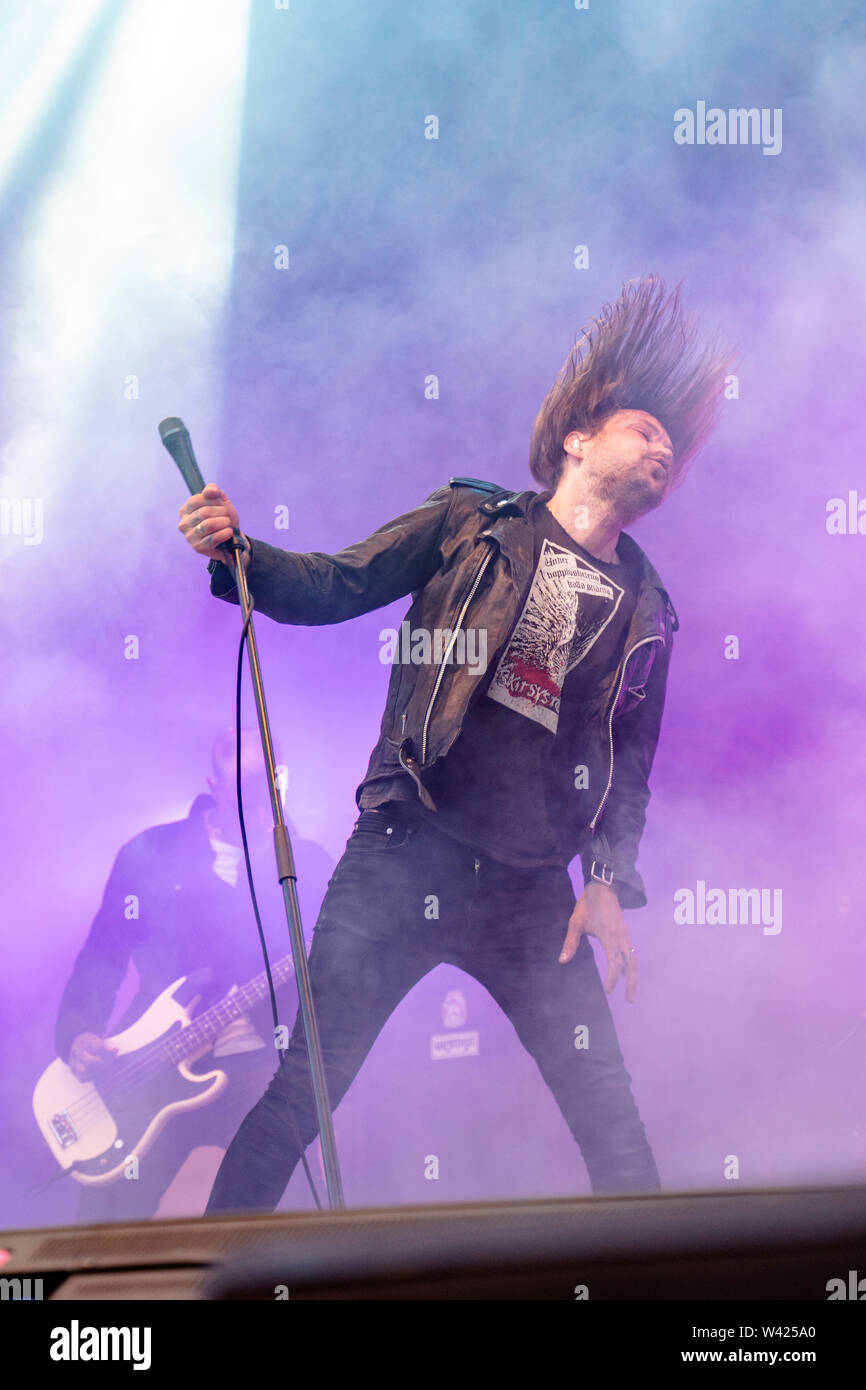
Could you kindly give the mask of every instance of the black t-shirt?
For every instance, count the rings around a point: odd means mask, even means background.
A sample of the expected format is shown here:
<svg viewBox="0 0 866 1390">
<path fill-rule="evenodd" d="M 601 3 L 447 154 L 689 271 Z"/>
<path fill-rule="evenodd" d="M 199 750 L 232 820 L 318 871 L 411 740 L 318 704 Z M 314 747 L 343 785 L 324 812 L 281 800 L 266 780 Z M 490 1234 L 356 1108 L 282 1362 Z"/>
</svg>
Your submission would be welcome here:
<svg viewBox="0 0 866 1390">
<path fill-rule="evenodd" d="M 448 755 L 424 777 L 437 808 L 435 812 L 419 807 L 422 814 L 446 833 L 496 859 L 523 868 L 567 863 L 558 832 L 573 803 L 571 760 L 563 754 L 564 735 L 589 694 L 619 662 L 635 604 L 639 578 L 632 565 L 604 563 L 579 546 L 558 523 L 545 504 L 534 507 L 535 565 L 529 590 L 510 637 L 494 670 L 486 672 L 484 692 L 475 700 Z"/>
</svg>

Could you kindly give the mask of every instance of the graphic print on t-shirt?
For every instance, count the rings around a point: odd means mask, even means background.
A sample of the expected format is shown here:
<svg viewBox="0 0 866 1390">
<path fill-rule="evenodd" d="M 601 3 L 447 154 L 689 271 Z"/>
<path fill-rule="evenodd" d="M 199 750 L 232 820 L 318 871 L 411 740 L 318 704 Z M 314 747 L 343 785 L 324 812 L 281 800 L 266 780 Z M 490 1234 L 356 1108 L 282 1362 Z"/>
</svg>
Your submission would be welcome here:
<svg viewBox="0 0 866 1390">
<path fill-rule="evenodd" d="M 487 692 L 490 698 L 557 733 L 563 682 L 570 671 L 582 662 L 620 606 L 625 590 L 575 553 L 544 538 L 529 595 Z"/>
</svg>

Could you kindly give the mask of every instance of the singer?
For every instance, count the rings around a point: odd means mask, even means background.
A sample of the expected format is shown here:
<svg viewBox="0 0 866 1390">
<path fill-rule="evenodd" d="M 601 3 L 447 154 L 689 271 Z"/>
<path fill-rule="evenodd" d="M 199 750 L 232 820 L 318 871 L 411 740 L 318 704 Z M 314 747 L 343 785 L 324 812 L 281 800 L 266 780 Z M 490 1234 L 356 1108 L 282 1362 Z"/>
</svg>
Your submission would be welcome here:
<svg viewBox="0 0 866 1390">
<path fill-rule="evenodd" d="M 519 491 L 458 477 L 366 539 L 333 555 L 290 553 L 245 535 L 242 555 L 258 611 L 281 623 L 312 625 L 340 622 L 412 594 L 406 621 L 413 661 L 393 663 L 381 733 L 356 797 L 360 815 L 327 890 L 314 931 L 309 963 L 331 1104 L 338 1105 L 392 1011 L 416 982 L 439 963 L 450 962 L 477 978 L 500 1005 L 540 1069 L 581 1152 L 594 1193 L 660 1190 L 660 1179 L 618 1043 L 607 998 L 622 974 L 628 1001 L 634 1001 L 639 970 L 623 910 L 646 905 L 637 862 L 677 617 L 662 580 L 625 528 L 664 502 L 711 431 L 732 351 L 702 342 L 658 277 L 628 282 L 573 348 L 538 414 L 530 444 L 530 469 L 543 491 Z M 317 1132 L 301 1019 L 297 1018 L 284 1066 L 243 1121 L 218 1170 L 207 1212 L 275 1208 L 300 1156 L 284 1111 L 290 1104 L 304 1146 Z M 196 552 L 209 556 L 212 593 L 235 603 L 234 579 L 214 549 L 240 527 L 237 511 L 221 489 L 210 484 L 181 508 L 179 529 Z M 577 902 L 568 868 L 579 857 L 585 886 Z M 596 937 L 608 962 L 604 986 L 588 937 Z M 482 649 L 482 634 L 485 665 L 460 660 L 461 651 Z"/>
</svg>

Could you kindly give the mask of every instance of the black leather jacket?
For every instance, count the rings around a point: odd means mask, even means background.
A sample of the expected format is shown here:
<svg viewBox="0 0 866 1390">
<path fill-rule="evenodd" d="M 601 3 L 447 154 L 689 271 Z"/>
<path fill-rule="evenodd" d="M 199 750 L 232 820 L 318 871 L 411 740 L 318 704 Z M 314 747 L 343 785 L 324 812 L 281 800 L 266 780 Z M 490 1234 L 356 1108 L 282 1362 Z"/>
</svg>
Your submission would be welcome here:
<svg viewBox="0 0 866 1390">
<path fill-rule="evenodd" d="M 411 594 L 410 629 L 486 629 L 488 668 L 493 668 L 512 631 L 532 578 L 535 557 L 531 509 L 549 499 L 551 493 L 514 492 L 480 480 L 453 478 L 418 507 L 385 524 L 366 539 L 335 554 L 287 552 L 252 537 L 248 581 L 257 610 L 284 624 L 315 625 L 344 621 Z M 558 731 L 563 757 L 588 768 L 588 789 L 575 792 L 575 816 L 563 832 L 570 859 L 579 853 L 585 881 L 591 877 L 612 883 L 623 908 L 646 905 L 645 887 L 635 865 L 650 794 L 648 784 L 662 717 L 673 633 L 680 625 L 661 580 L 636 542 L 624 532 L 617 541 L 621 557 L 636 561 L 641 577 L 635 609 L 617 670 L 609 672 L 573 727 Z M 468 664 L 445 660 L 438 663 L 393 665 L 379 739 L 356 797 L 365 810 L 406 795 L 408 773 L 424 805 L 436 809 L 424 784 L 425 771 L 447 754 L 458 734 L 480 682 Z M 211 560 L 211 589 L 218 597 L 237 602 L 233 579 L 224 565 Z"/>
</svg>

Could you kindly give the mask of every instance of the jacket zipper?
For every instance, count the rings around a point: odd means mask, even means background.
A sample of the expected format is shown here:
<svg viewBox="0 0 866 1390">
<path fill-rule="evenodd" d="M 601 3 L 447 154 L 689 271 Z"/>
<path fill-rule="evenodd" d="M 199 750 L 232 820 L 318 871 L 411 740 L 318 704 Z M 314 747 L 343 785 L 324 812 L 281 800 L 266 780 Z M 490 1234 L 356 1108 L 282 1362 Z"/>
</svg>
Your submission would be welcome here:
<svg viewBox="0 0 866 1390">
<path fill-rule="evenodd" d="M 457 624 L 453 631 L 447 648 L 443 655 L 436 681 L 427 708 L 422 728 L 421 752 L 420 763 L 424 765 L 426 758 L 427 734 L 431 711 L 441 683 L 448 657 L 452 649 L 462 625 L 466 612 L 478 587 L 482 576 L 493 555 L 493 548 L 489 546 L 487 552 L 475 575 L 472 585 L 459 613 Z"/>
<path fill-rule="evenodd" d="M 628 663 L 634 652 L 641 646 L 651 642 L 664 642 L 664 638 L 656 634 L 636 642 L 623 661 L 619 682 L 610 707 L 608 722 L 609 744 L 609 773 L 606 787 L 599 805 L 589 825 L 590 832 L 594 833 L 599 818 L 606 802 L 612 783 L 614 755 L 612 729 L 613 714 L 621 691 Z"/>
</svg>

